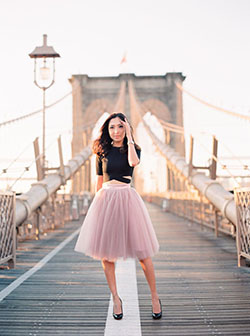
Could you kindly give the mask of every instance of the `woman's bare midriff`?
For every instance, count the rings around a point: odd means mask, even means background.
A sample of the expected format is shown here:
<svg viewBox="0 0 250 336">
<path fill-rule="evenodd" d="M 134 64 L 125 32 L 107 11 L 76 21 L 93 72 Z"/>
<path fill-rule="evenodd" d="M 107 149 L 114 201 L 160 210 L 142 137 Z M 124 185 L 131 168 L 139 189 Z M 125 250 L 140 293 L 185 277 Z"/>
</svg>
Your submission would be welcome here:
<svg viewBox="0 0 250 336">
<path fill-rule="evenodd" d="M 128 184 L 124 182 L 123 182 L 113 179 L 104 183 L 109 184 Z M 127 178 L 131 180 L 131 176 L 124 176 L 122 177 Z"/>
</svg>

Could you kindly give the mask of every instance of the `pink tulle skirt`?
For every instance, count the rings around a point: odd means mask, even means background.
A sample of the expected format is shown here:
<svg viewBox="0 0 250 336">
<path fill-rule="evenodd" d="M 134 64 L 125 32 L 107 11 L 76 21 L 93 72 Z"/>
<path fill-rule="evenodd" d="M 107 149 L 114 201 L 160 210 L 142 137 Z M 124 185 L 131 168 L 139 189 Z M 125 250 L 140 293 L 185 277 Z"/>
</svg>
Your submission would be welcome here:
<svg viewBox="0 0 250 336">
<path fill-rule="evenodd" d="M 104 259 L 113 261 L 119 258 L 133 258 L 144 259 L 152 256 L 159 250 L 159 246 L 153 226 L 146 207 L 142 199 L 135 189 L 128 184 L 110 184 L 104 183 L 102 187 L 96 194 L 89 208 L 78 237 L 74 250 L 83 253 L 96 259 Z"/>
</svg>

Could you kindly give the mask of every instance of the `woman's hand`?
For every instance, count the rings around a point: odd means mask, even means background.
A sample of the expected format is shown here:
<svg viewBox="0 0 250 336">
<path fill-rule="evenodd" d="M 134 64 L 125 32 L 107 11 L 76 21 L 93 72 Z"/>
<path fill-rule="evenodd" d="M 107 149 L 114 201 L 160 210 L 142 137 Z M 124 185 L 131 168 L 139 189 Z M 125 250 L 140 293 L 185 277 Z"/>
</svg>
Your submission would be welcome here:
<svg viewBox="0 0 250 336">
<path fill-rule="evenodd" d="M 140 161 L 136 152 L 135 147 L 134 145 L 130 145 L 132 146 L 128 146 L 128 161 L 130 166 L 133 167 L 137 165 Z M 125 131 L 128 141 L 133 141 L 132 135 L 131 132 L 131 127 L 126 117 L 124 122 L 121 119 L 121 121 L 125 128 Z"/>
<path fill-rule="evenodd" d="M 125 131 L 128 141 L 132 140 L 131 129 L 131 127 L 127 120 L 127 118 L 125 118 L 125 121 L 122 121 L 121 119 L 121 121 L 125 128 Z"/>
</svg>

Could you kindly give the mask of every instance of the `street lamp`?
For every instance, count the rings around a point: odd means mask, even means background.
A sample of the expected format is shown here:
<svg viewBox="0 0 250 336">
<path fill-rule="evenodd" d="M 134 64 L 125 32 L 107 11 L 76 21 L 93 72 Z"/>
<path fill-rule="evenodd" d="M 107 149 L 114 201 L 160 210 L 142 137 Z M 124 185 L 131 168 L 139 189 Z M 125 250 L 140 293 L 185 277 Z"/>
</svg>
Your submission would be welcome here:
<svg viewBox="0 0 250 336">
<path fill-rule="evenodd" d="M 29 54 L 30 58 L 34 58 L 34 82 L 36 86 L 43 90 L 43 134 L 42 157 L 43 177 L 45 174 L 45 110 L 46 106 L 45 103 L 45 91 L 53 85 L 55 81 L 55 58 L 61 56 L 56 52 L 52 46 L 47 46 L 47 36 L 45 33 L 43 36 L 43 45 L 35 48 L 33 52 Z M 42 63 L 40 69 L 40 80 L 37 79 L 37 69 L 38 65 L 37 63 L 37 59 L 41 59 Z M 53 61 L 53 65 L 52 76 L 51 71 L 47 64 L 47 59 L 52 57 Z"/>
</svg>

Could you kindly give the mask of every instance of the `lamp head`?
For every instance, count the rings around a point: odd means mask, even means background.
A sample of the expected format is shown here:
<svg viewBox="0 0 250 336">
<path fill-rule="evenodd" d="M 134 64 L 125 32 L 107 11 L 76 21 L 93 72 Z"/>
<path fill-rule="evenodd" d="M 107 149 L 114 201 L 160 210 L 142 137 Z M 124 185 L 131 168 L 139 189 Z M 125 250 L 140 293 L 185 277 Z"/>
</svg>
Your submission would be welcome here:
<svg viewBox="0 0 250 336">
<path fill-rule="evenodd" d="M 29 55 L 32 58 L 51 58 L 60 57 L 60 55 L 56 52 L 52 46 L 47 46 L 47 36 L 45 33 L 43 36 L 43 45 L 35 48 Z"/>
</svg>

